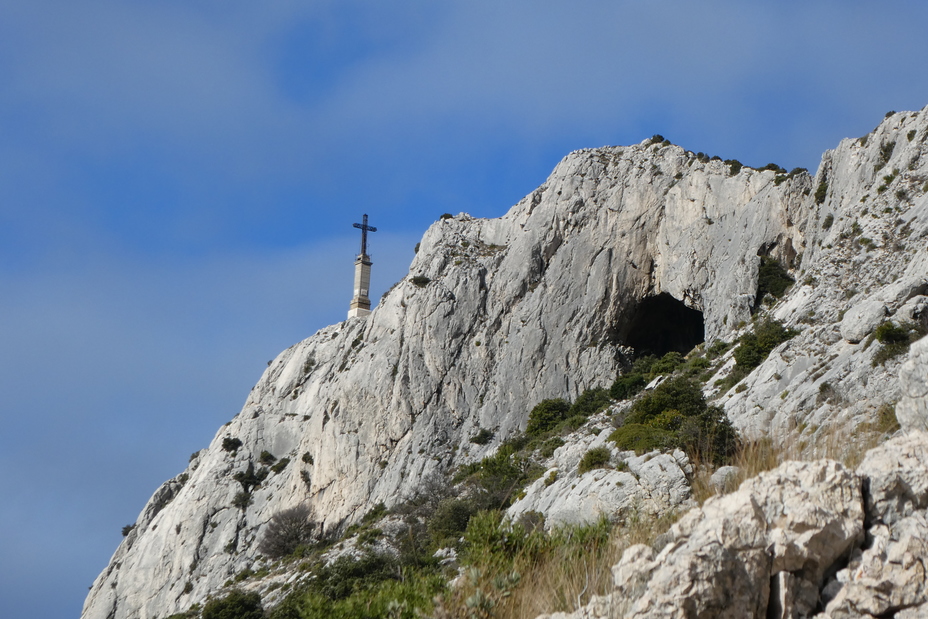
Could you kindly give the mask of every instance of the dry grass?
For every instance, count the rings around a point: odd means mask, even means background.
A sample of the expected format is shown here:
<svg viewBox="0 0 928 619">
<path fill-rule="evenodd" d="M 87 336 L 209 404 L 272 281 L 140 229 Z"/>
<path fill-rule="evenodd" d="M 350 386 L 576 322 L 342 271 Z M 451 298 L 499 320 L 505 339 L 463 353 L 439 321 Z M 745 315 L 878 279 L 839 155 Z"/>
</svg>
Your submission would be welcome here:
<svg viewBox="0 0 928 619">
<path fill-rule="evenodd" d="M 617 563 L 626 549 L 635 544 L 653 544 L 657 537 L 668 530 L 682 513 L 675 512 L 656 517 L 632 515 L 620 524 L 599 523 L 609 532 L 605 535 L 581 529 L 565 529 L 551 534 L 554 541 L 544 552 L 538 553 L 528 550 L 513 557 L 511 562 L 480 565 L 466 571 L 465 575 L 436 611 L 435 619 L 479 618 L 518 619 L 533 619 L 543 613 L 575 610 L 586 604 L 593 595 L 601 595 L 611 591 L 613 584 L 611 567 Z M 516 584 L 512 583 L 512 572 L 522 575 Z"/>
<path fill-rule="evenodd" d="M 775 468 L 786 461 L 809 461 L 821 459 L 830 459 L 840 462 L 850 469 L 857 468 L 869 450 L 875 447 L 898 428 L 892 404 L 884 404 L 877 412 L 877 422 L 873 424 L 862 424 L 855 427 L 841 427 L 835 424 L 805 432 L 797 430 L 783 444 L 777 445 L 768 439 L 744 444 L 736 455 L 732 464 L 738 467 L 739 471 L 724 490 L 723 494 L 737 489 L 743 481 Z M 700 504 L 710 497 L 721 493 L 709 483 L 713 468 L 702 465 L 696 465 L 697 472 L 691 481 L 693 497 Z"/>
<path fill-rule="evenodd" d="M 607 594 L 613 587 L 611 567 L 617 563 L 626 549 L 635 544 L 653 545 L 657 537 L 668 530 L 685 512 L 672 512 L 658 517 L 632 515 L 620 524 L 612 525 L 607 536 L 589 536 L 583 540 L 571 539 L 571 533 L 564 531 L 553 534 L 562 536 L 543 552 L 529 552 L 517 555 L 504 565 L 483 565 L 463 579 L 437 610 L 436 619 L 478 618 L 533 619 L 541 614 L 562 611 L 573 611 L 588 603 L 592 596 Z M 700 504 L 712 496 L 735 490 L 743 482 L 790 460 L 834 459 L 856 469 L 866 453 L 899 427 L 889 404 L 879 408 L 876 423 L 849 428 L 798 428 L 786 442 L 778 445 L 767 439 L 743 445 L 732 462 L 740 470 L 721 492 L 709 482 L 714 467 L 695 462 L 695 473 L 691 481 L 693 498 Z M 521 575 L 517 582 L 511 580 L 513 571 Z"/>
</svg>

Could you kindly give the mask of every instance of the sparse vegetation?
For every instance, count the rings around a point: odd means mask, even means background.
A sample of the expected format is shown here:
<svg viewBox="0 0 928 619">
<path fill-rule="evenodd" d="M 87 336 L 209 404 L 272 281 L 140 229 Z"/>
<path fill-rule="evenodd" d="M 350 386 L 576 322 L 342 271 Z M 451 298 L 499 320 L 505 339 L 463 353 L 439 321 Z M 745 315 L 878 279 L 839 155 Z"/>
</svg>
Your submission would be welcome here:
<svg viewBox="0 0 928 619">
<path fill-rule="evenodd" d="M 891 359 L 908 352 L 910 345 L 925 335 L 926 331 L 924 327 L 918 324 L 908 323 L 897 325 L 891 322 L 884 322 L 876 328 L 872 336 L 882 345 L 875 354 L 872 361 L 872 366 L 876 367 L 884 364 Z"/>
<path fill-rule="evenodd" d="M 421 275 L 417 275 L 410 278 L 411 283 L 420 288 L 423 288 L 431 282 L 431 279 L 425 276 Z"/>
<path fill-rule="evenodd" d="M 485 445 L 489 443 L 492 439 L 494 437 L 494 433 L 490 430 L 485 428 L 481 428 L 475 435 L 470 438 L 470 442 L 479 445 Z"/>
<path fill-rule="evenodd" d="M 767 256 L 761 256 L 758 272 L 758 277 L 757 290 L 755 300 L 755 307 L 759 306 L 767 294 L 777 299 L 782 297 L 788 288 L 795 280 L 789 275 L 784 267 L 778 261 L 771 257 Z"/>
<path fill-rule="evenodd" d="M 578 465 L 578 473 L 582 474 L 591 470 L 601 468 L 607 468 L 611 459 L 611 450 L 605 446 L 592 448 L 585 452 Z"/>
<path fill-rule="evenodd" d="M 526 428 L 526 433 L 530 436 L 537 436 L 555 428 L 558 424 L 567 419 L 570 411 L 570 405 L 566 400 L 560 399 L 546 399 L 535 406 L 529 414 L 528 424 Z"/>
<path fill-rule="evenodd" d="M 706 461 L 720 463 L 730 458 L 737 446 L 737 436 L 721 408 L 707 405 L 701 389 L 697 383 L 685 377 L 676 377 L 668 380 L 635 401 L 623 422 L 609 437 L 620 449 L 632 449 L 639 453 L 654 449 L 680 448 L 693 457 Z"/>
<path fill-rule="evenodd" d="M 874 171 L 878 171 L 884 167 L 889 162 L 895 147 L 895 143 L 891 141 L 881 143 L 879 157 L 877 161 L 874 165 Z"/>
<path fill-rule="evenodd" d="M 248 492 L 243 491 L 236 494 L 231 502 L 232 506 L 244 510 L 252 504 L 253 500 L 252 495 Z"/>
<path fill-rule="evenodd" d="M 258 552 L 267 557 L 274 559 L 278 559 L 291 554 L 300 546 L 312 543 L 316 534 L 318 525 L 315 521 L 312 509 L 307 505 L 302 505 L 279 512 L 272 517 L 265 530 L 261 541 L 258 547 Z"/>
<path fill-rule="evenodd" d="M 823 179 L 818 186 L 816 190 L 814 195 L 814 199 L 816 204 L 822 204 L 825 200 L 827 196 L 828 189 L 828 185 L 827 181 Z"/>
<path fill-rule="evenodd" d="M 290 458 L 283 458 L 278 461 L 272 466 L 271 465 L 270 470 L 276 474 L 278 474 L 283 471 L 290 462 Z"/>
<path fill-rule="evenodd" d="M 738 341 L 733 355 L 736 362 L 735 366 L 727 377 L 716 381 L 716 386 L 725 392 L 739 382 L 764 361 L 772 350 L 781 343 L 787 341 L 799 333 L 795 330 L 786 328 L 779 322 L 769 318 L 755 323 L 753 330 L 743 335 Z"/>
<path fill-rule="evenodd" d="M 222 449 L 229 452 L 236 452 L 242 444 L 241 440 L 235 437 L 224 437 L 222 443 Z"/>
<path fill-rule="evenodd" d="M 258 593 L 245 593 L 234 589 L 224 598 L 212 600 L 205 604 L 202 611 L 201 619 L 262 619 L 264 614 L 261 597 Z"/>
<path fill-rule="evenodd" d="M 742 336 L 739 340 L 739 344 L 734 353 L 737 368 L 746 374 L 758 366 L 764 361 L 772 350 L 781 343 L 790 339 L 799 332 L 792 329 L 788 329 L 779 322 L 771 319 L 766 319 L 757 323 L 752 331 Z"/>
</svg>

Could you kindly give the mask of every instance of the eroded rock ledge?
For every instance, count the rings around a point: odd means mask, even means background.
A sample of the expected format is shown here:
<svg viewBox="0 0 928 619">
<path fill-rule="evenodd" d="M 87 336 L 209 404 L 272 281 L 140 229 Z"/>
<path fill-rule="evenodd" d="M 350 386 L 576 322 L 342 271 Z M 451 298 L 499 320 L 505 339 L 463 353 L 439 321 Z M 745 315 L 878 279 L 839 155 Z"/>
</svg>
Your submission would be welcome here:
<svg viewBox="0 0 928 619">
<path fill-rule="evenodd" d="M 702 507 L 690 511 L 661 539 L 666 545 L 659 549 L 639 544 L 628 549 L 613 569 L 615 589 L 610 594 L 597 597 L 576 612 L 545 615 L 544 619 L 601 619 L 617 617 L 816 617 L 830 619 L 861 617 L 888 617 L 907 618 L 928 616 L 925 562 L 928 552 L 928 433 L 917 431 L 895 438 L 869 452 L 855 472 L 834 461 L 790 462 L 744 482 L 735 493 L 709 499 Z"/>
</svg>

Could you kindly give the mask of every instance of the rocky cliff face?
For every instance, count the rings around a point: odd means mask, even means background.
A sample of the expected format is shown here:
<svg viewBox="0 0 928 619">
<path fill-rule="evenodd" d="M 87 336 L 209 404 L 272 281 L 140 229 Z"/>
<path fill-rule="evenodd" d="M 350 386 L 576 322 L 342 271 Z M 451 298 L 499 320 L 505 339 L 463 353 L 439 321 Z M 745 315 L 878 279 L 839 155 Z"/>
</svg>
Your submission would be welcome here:
<svg viewBox="0 0 928 619">
<path fill-rule="evenodd" d="M 639 544 L 628 549 L 613 569 L 615 591 L 595 598 L 586 606 L 573 613 L 558 613 L 538 619 L 602 619 L 616 617 L 818 617 L 822 619 L 884 617 L 924 617 L 928 611 L 924 558 L 928 552 L 928 522 L 926 518 L 928 461 L 928 435 L 920 431 L 901 436 L 870 452 L 856 472 L 833 461 L 789 462 L 744 483 L 736 493 L 709 499 L 703 507 L 692 510 L 664 536 L 662 549 Z"/>
<path fill-rule="evenodd" d="M 667 142 L 579 151 L 566 156 L 546 182 L 499 219 L 482 220 L 463 215 L 439 221 L 426 232 L 408 276 L 389 291 L 370 315 L 328 327 L 283 352 L 267 369 L 241 410 L 190 463 L 187 470 L 158 489 L 90 592 L 82 616 L 88 619 L 161 618 L 204 600 L 234 574 L 253 563 L 262 529 L 277 511 L 309 502 L 329 529 L 355 521 L 376 503 L 395 504 L 415 494 L 424 481 L 492 452 L 502 440 L 524 428 L 530 407 L 546 397 L 574 397 L 586 388 L 610 384 L 633 350 L 686 350 L 703 339 L 732 339 L 754 310 L 760 256 L 770 256 L 793 269 L 799 281 L 772 311 L 788 323 L 804 327 L 801 335 L 781 347 L 746 379 L 748 390 L 717 396 L 746 436 L 772 435 L 782 440 L 839 419 L 852 424 L 873 421 L 878 405 L 901 396 L 896 360 L 874 369 L 869 364 L 878 346 L 866 346 L 867 335 L 886 318 L 921 320 L 927 253 L 922 238 L 928 231 L 925 191 L 928 112 L 889 116 L 866 141 L 846 141 L 825 156 L 815 180 L 804 173 L 786 175 L 708 161 Z M 686 460 L 669 455 L 645 491 L 671 504 L 685 501 Z M 479 447 L 468 440 L 482 428 L 495 433 L 492 442 Z M 924 408 L 922 389 L 912 383 L 912 417 Z"/>
<path fill-rule="evenodd" d="M 880 345 L 873 342 L 872 333 L 882 322 L 927 324 L 928 255 L 924 241 L 928 231 L 928 132 L 925 109 L 918 113 L 901 113 L 888 116 L 868 137 L 843 140 L 837 149 L 825 153 L 814 183 L 817 195 L 802 226 L 806 242 L 796 284 L 772 312 L 778 318 L 802 329 L 800 334 L 778 350 L 745 381 L 745 390 L 721 396 L 719 401 L 739 429 L 748 437 L 772 436 L 781 441 L 792 438 L 809 443 L 833 430 L 834 419 L 850 426 L 873 422 L 879 406 L 896 402 L 902 395 L 897 373 L 899 360 L 879 364 Z"/>
</svg>

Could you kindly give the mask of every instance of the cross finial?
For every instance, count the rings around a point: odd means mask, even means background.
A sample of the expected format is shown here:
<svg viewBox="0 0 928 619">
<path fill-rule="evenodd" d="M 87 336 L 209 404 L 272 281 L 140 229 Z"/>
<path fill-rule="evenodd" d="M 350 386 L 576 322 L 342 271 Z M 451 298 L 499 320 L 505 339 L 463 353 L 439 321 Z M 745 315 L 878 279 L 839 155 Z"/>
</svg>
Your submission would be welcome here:
<svg viewBox="0 0 928 619">
<path fill-rule="evenodd" d="M 366 248 L 367 232 L 377 232 L 376 227 L 368 226 L 368 214 L 363 214 L 363 223 L 354 223 L 353 227 L 361 229 L 362 232 L 360 256 L 366 256 L 367 254 Z"/>
</svg>

